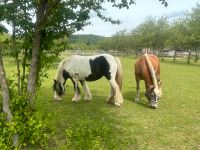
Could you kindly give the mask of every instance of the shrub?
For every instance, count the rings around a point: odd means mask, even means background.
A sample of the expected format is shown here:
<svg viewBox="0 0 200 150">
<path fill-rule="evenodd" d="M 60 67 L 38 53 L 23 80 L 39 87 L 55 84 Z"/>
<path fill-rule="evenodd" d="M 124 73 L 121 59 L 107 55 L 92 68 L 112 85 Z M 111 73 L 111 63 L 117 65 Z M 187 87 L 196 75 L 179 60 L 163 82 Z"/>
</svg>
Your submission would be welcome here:
<svg viewBox="0 0 200 150">
<path fill-rule="evenodd" d="M 29 110 L 28 104 L 26 100 L 27 100 L 25 96 L 13 96 L 13 92 L 12 94 L 11 99 L 11 110 L 13 115 L 13 119 L 10 123 L 6 121 L 6 117 L 2 112 L 0 115 L 0 149 L 14 149 L 13 142 L 12 140 L 15 134 L 16 135 L 17 134 L 19 138 L 19 148 L 32 146 L 39 147 L 45 149 L 48 147 L 48 134 L 52 131 L 48 128 L 46 118 L 44 115 L 37 112 L 33 112 Z"/>
</svg>

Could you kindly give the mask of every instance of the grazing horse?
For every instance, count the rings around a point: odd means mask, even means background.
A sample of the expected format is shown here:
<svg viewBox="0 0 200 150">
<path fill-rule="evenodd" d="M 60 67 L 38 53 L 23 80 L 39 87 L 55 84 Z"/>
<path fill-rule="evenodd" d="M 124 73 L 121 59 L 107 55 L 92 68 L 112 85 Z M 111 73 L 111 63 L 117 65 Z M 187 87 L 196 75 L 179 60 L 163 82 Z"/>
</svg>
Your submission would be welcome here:
<svg viewBox="0 0 200 150">
<path fill-rule="evenodd" d="M 146 53 L 137 60 L 135 64 L 135 71 L 136 89 L 136 96 L 135 101 L 138 102 L 139 100 L 139 84 L 140 80 L 144 80 L 146 89 L 146 93 L 145 95 L 150 103 L 150 106 L 153 108 L 157 108 L 158 106 L 158 101 L 162 94 L 161 90 L 160 71 L 160 67 L 159 60 L 157 57 L 157 56 L 149 54 L 149 55 Z"/>
<path fill-rule="evenodd" d="M 85 100 L 91 100 L 92 96 L 88 86 L 87 85 L 85 81 L 94 81 L 100 79 L 103 75 L 110 82 L 111 90 L 110 88 L 110 93 L 107 99 L 107 103 L 112 103 L 117 106 L 121 106 L 123 102 L 123 98 L 121 93 L 122 83 L 122 72 L 121 63 L 118 57 L 112 57 L 114 56 L 107 54 L 97 54 L 99 55 L 87 56 L 73 55 L 68 58 L 67 58 L 60 63 L 57 72 L 57 74 L 54 80 L 54 86 L 53 84 L 54 94 L 54 99 L 57 100 L 61 100 L 65 90 L 65 83 L 67 79 L 71 80 L 74 86 L 75 95 L 71 100 L 76 102 L 80 100 L 81 98 L 80 94 L 80 90 L 78 84 L 79 80 L 83 87 L 85 94 Z"/>
</svg>

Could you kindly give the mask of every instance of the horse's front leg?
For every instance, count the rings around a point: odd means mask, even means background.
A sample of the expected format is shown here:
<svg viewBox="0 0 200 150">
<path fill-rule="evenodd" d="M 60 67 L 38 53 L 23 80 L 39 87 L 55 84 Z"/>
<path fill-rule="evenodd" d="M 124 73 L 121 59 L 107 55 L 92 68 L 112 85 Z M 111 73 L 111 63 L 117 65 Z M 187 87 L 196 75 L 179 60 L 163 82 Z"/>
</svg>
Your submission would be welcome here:
<svg viewBox="0 0 200 150">
<path fill-rule="evenodd" d="M 82 84 L 85 94 L 85 98 L 84 99 L 88 101 L 90 101 L 92 99 L 92 95 L 88 86 L 85 81 L 86 80 L 81 80 L 80 83 Z"/>
<path fill-rule="evenodd" d="M 74 81 L 71 77 L 71 81 L 73 82 L 75 94 L 73 98 L 72 99 L 73 102 L 77 102 L 81 100 L 80 91 L 80 89 L 78 85 L 78 79 L 76 79 L 76 77 Z"/>
<path fill-rule="evenodd" d="M 137 78 L 136 81 L 136 91 L 135 102 L 139 102 L 140 101 L 139 92 L 139 82 L 140 82 Z"/>
</svg>

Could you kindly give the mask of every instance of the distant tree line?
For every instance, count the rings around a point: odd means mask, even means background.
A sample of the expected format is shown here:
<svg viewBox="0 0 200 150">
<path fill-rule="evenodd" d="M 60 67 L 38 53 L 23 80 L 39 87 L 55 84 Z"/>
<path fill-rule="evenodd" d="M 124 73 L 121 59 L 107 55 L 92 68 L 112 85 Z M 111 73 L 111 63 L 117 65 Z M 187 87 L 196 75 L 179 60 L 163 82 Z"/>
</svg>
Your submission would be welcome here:
<svg viewBox="0 0 200 150">
<path fill-rule="evenodd" d="M 122 52 L 130 50 L 135 50 L 133 51 L 141 50 L 144 48 L 149 48 L 155 52 L 161 53 L 165 49 L 170 49 L 175 51 L 174 58 L 174 62 L 176 58 L 176 51 L 179 50 L 188 51 L 189 54 L 188 59 L 188 64 L 190 61 L 191 52 L 195 52 L 196 56 L 195 61 L 198 61 L 198 57 L 200 46 L 200 4 L 197 4 L 195 8 L 193 8 L 191 12 L 185 12 L 182 16 L 175 20 L 170 22 L 168 18 L 166 17 L 157 18 L 151 17 L 148 18 L 131 31 L 129 32 L 125 30 L 118 32 L 111 37 L 107 37 L 102 40 L 97 44 L 97 48 L 105 50 L 117 50 Z"/>
<path fill-rule="evenodd" d="M 97 43 L 104 38 L 105 38 L 105 37 L 97 35 L 90 34 L 86 35 L 82 34 L 75 34 L 77 35 L 72 35 L 69 37 L 70 47 L 68 47 L 72 50 L 95 50 L 97 47 Z"/>
</svg>

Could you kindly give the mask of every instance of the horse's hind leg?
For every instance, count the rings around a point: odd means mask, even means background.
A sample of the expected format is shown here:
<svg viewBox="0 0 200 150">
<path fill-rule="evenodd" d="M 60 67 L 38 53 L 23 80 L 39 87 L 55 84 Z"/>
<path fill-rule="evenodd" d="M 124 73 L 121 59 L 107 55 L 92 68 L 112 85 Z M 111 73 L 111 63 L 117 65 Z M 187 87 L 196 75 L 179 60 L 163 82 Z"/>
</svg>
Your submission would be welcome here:
<svg viewBox="0 0 200 150">
<path fill-rule="evenodd" d="M 123 97 L 120 90 L 119 86 L 115 80 L 116 79 L 111 79 L 110 82 L 111 88 L 113 88 L 114 94 L 114 105 L 118 106 L 122 106 L 121 105 L 123 102 Z"/>
<path fill-rule="evenodd" d="M 92 99 L 92 95 L 88 86 L 85 81 L 86 80 L 81 80 L 80 83 L 82 84 L 85 94 L 85 98 L 83 99 L 90 101 Z"/>
<path fill-rule="evenodd" d="M 136 79 L 136 91 L 135 102 L 139 102 L 140 98 L 139 97 L 139 84 L 140 80 Z"/>
<path fill-rule="evenodd" d="M 110 92 L 110 93 L 107 99 L 107 103 L 113 104 L 114 102 L 114 90 L 112 86 L 111 85 Z"/>
</svg>

